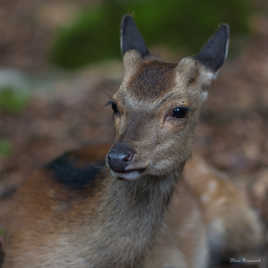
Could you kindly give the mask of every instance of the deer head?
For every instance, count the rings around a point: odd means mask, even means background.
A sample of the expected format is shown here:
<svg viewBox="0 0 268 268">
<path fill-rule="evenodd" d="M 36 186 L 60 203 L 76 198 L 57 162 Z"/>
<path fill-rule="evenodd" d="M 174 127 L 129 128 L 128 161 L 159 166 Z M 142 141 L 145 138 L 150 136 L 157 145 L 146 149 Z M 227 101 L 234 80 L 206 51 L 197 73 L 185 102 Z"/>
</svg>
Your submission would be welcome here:
<svg viewBox="0 0 268 268">
<path fill-rule="evenodd" d="M 223 64 L 228 54 L 229 32 L 229 25 L 221 25 L 214 35 L 208 41 L 196 56 L 182 58 L 178 63 L 167 63 L 152 56 L 146 46 L 143 38 L 131 16 L 127 15 L 122 18 L 121 29 L 121 49 L 123 57 L 124 73 L 123 80 L 120 87 L 110 101 L 114 115 L 114 122 L 116 135 L 114 143 L 107 155 L 107 163 L 113 175 L 119 178 L 130 180 L 142 179 L 143 176 L 166 177 L 180 166 L 189 158 L 194 137 L 194 130 L 198 120 L 201 107 L 207 95 L 207 90 L 211 83 L 216 77 L 218 71 Z"/>
</svg>

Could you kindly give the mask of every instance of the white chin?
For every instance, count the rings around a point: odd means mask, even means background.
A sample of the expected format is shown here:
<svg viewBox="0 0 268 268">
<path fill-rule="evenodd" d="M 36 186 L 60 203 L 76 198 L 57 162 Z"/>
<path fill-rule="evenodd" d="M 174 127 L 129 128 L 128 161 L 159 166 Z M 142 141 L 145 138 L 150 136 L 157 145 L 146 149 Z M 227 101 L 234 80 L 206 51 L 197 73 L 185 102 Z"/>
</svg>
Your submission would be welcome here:
<svg viewBox="0 0 268 268">
<path fill-rule="evenodd" d="M 138 179 L 140 177 L 141 173 L 137 171 L 133 171 L 125 173 L 120 173 L 112 171 L 112 174 L 117 177 L 131 181 L 134 180 Z"/>
</svg>

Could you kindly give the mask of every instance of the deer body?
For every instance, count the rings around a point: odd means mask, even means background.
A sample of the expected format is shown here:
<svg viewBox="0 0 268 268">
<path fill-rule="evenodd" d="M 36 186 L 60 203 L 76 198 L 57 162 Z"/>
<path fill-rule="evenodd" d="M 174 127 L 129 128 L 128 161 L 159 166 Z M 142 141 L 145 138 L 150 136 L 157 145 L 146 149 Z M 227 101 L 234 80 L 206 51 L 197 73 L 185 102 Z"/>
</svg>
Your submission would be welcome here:
<svg viewBox="0 0 268 268">
<path fill-rule="evenodd" d="M 166 213 L 165 220 L 163 215 L 169 203 L 168 199 L 172 194 L 173 185 L 168 186 L 159 182 L 158 189 L 154 188 L 155 193 L 151 192 L 152 185 L 147 185 L 148 195 L 144 200 L 138 200 L 139 191 L 144 192 L 144 182 L 129 190 L 124 181 L 117 180 L 102 173 L 95 179 L 104 192 L 94 192 L 90 189 L 84 189 L 75 193 L 68 189 L 63 189 L 61 185 L 47 179 L 48 175 L 42 172 L 29 179 L 16 197 L 16 202 L 19 206 L 13 208 L 13 212 L 16 216 L 16 222 L 9 222 L 9 233 L 7 240 L 6 262 L 5 267 L 107 267 L 112 264 L 116 267 L 132 267 L 132 265 L 142 265 L 138 262 L 144 259 L 144 255 L 148 254 L 146 267 L 164 267 L 154 256 L 161 248 L 161 255 L 166 250 L 165 256 L 172 256 L 167 258 L 161 258 L 161 262 L 185 263 L 185 268 L 188 260 L 195 261 L 194 248 L 205 253 L 198 254 L 197 264 L 205 263 L 207 255 L 205 231 L 198 206 L 181 181 L 177 187 L 177 192 L 172 199 L 170 212 Z M 184 242 L 179 247 L 178 237 L 174 238 L 171 226 L 178 231 L 178 219 L 186 222 L 180 224 L 182 230 L 180 242 Z M 153 240 L 162 242 L 162 236 L 167 243 L 158 248 L 156 245 L 156 252 L 151 249 Z M 184 218 L 179 218 L 172 215 L 179 210 L 184 214 Z M 179 251 L 183 250 L 190 256 L 181 258 Z M 177 179 L 170 178 L 175 184 Z M 188 236 L 185 229 L 189 231 Z M 155 236 L 159 231 L 160 235 Z"/>
<path fill-rule="evenodd" d="M 165 213 L 169 204 L 173 207 L 184 207 L 185 211 L 183 220 L 192 225 L 186 240 L 193 236 L 193 232 L 197 233 L 196 241 L 201 245 L 203 251 L 206 244 L 204 229 L 197 206 L 185 189 L 182 182 L 179 182 L 180 188 L 174 189 L 178 179 L 176 176 L 155 182 L 150 177 L 130 185 L 109 175 L 108 171 L 103 168 L 93 181 L 94 187 L 90 185 L 81 189 L 71 189 L 55 181 L 54 175 L 49 175 L 47 170 L 40 171 L 23 185 L 16 197 L 15 206 L 12 210 L 17 220 L 9 222 L 9 232 L 6 242 L 7 249 L 5 267 L 109 267 L 142 267 L 141 264 L 148 253 L 155 254 L 152 250 L 152 241 L 161 239 L 156 234 L 160 232 L 165 239 L 169 238 L 169 247 L 172 246 L 172 253 L 180 250 L 177 240 L 171 241 L 174 237 L 170 229 L 172 218 L 170 213 Z M 147 257 L 147 267 L 162 267 L 151 262 L 156 258 Z M 178 192 L 175 199 L 170 199 L 174 190 Z M 191 250 L 184 249 L 190 254 L 193 248 L 191 244 Z M 181 236 L 185 236 L 186 227 L 185 231 Z M 189 245 L 189 240 L 184 246 Z"/>
<path fill-rule="evenodd" d="M 122 83 L 110 102 L 114 113 L 115 129 L 115 140 L 106 158 L 106 167 L 101 167 L 99 161 L 96 167 L 90 164 L 91 156 L 98 160 L 98 151 L 84 149 L 64 155 L 50 163 L 25 182 L 14 198 L 14 206 L 6 224 L 8 230 L 4 243 L 5 258 L 3 268 L 36 267 L 49 267 L 104 268 L 108 267 L 123 268 L 151 267 L 158 268 L 172 267 L 189 268 L 205 267 L 208 255 L 208 247 L 206 229 L 198 202 L 182 179 L 182 171 L 185 163 L 191 154 L 194 133 L 202 104 L 206 96 L 206 91 L 226 57 L 228 46 L 228 26 L 222 25 L 197 56 L 184 58 L 178 63 L 166 63 L 151 56 L 131 16 L 124 16 L 121 28 L 121 46 L 125 71 Z"/>
</svg>

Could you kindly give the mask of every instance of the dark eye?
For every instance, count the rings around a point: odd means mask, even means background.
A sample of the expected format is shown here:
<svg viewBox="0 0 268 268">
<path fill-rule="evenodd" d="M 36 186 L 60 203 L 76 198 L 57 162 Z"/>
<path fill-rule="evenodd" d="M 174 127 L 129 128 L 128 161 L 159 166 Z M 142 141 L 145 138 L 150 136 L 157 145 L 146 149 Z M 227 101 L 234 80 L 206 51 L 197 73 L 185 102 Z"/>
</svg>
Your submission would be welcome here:
<svg viewBox="0 0 268 268">
<path fill-rule="evenodd" d="M 180 106 L 182 107 L 177 107 L 172 110 L 172 117 L 179 118 L 184 118 L 186 116 L 189 109 L 186 107 Z"/>
<path fill-rule="evenodd" d="M 108 101 L 107 105 L 111 105 L 113 111 L 115 115 L 118 115 L 120 113 L 117 105 L 114 101 Z"/>
</svg>

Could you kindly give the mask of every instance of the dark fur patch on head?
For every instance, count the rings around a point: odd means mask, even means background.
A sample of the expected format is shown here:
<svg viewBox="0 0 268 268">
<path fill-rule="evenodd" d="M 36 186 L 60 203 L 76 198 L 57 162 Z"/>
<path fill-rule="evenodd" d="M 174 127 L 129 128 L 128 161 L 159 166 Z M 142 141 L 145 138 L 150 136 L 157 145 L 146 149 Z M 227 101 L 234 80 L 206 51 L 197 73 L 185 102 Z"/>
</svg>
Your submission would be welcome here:
<svg viewBox="0 0 268 268">
<path fill-rule="evenodd" d="M 104 161 L 100 161 L 93 163 L 88 163 L 86 164 L 75 157 L 73 153 L 69 152 L 64 154 L 48 164 L 44 167 L 49 171 L 51 171 L 53 175 L 53 179 L 62 184 L 68 187 L 75 189 L 80 189 L 85 187 L 94 182 L 96 177 L 100 172 L 104 166 Z"/>
<path fill-rule="evenodd" d="M 155 99 L 163 94 L 167 90 L 172 87 L 174 81 L 175 75 L 175 71 L 176 64 L 172 63 L 167 63 L 156 61 L 151 61 L 143 64 L 129 82 L 128 86 L 128 90 L 130 90 L 138 99 L 142 99 L 146 98 L 151 99 Z"/>
</svg>

